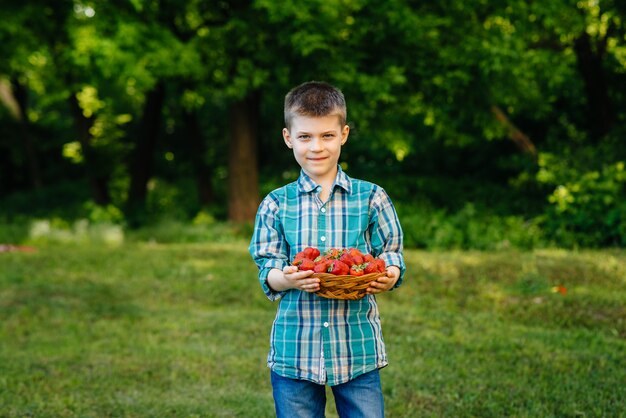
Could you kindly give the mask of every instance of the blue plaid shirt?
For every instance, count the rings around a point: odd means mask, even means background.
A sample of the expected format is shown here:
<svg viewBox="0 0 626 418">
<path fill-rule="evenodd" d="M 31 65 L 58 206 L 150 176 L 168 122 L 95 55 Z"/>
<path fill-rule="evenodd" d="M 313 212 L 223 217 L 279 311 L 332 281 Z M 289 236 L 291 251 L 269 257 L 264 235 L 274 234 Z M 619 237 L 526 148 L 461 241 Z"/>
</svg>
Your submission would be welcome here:
<svg viewBox="0 0 626 418">
<path fill-rule="evenodd" d="M 350 178 L 340 168 L 326 203 L 319 199 L 320 187 L 302 171 L 298 180 L 271 192 L 261 203 L 256 217 L 255 228 L 249 250 L 259 269 L 259 279 L 263 290 L 270 300 L 280 300 L 271 333 L 268 365 L 275 373 L 289 378 L 309 380 L 321 384 L 337 385 L 388 364 L 376 299 L 372 294 L 355 301 L 328 299 L 295 289 L 279 292 L 273 291 L 267 284 L 268 272 L 274 268 L 282 270 L 298 252 L 311 245 L 323 251 L 330 248 L 355 248 L 385 260 L 386 264 L 400 267 L 401 275 L 395 287 L 401 284 L 405 270 L 402 252 L 402 230 L 393 204 L 384 190 L 375 184 Z"/>
</svg>

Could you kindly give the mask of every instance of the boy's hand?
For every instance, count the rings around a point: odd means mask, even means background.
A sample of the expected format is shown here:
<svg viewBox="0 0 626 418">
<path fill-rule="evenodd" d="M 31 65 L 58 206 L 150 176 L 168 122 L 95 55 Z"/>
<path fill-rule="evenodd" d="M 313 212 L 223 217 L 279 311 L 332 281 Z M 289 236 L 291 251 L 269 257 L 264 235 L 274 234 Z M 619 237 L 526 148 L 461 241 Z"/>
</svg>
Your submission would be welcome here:
<svg viewBox="0 0 626 418">
<path fill-rule="evenodd" d="M 376 294 L 384 292 L 392 289 L 398 280 L 400 276 L 400 269 L 396 266 L 389 266 L 387 269 L 387 275 L 379 278 L 375 281 L 371 282 L 369 286 L 366 290 L 367 294 Z"/>
<path fill-rule="evenodd" d="M 298 267 L 294 266 L 286 266 L 283 270 L 283 274 L 285 279 L 289 284 L 290 288 L 298 289 L 302 291 L 309 292 L 315 292 L 319 290 L 319 284 L 320 280 L 317 278 L 308 278 L 315 272 L 311 270 L 303 271 L 299 271 Z"/>
<path fill-rule="evenodd" d="M 282 271 L 278 269 L 272 269 L 268 276 L 268 284 L 274 291 L 282 291 L 290 289 L 296 289 L 311 293 L 319 290 L 319 278 L 308 278 L 315 272 L 311 270 L 303 271 L 299 271 L 296 266 L 286 266 Z"/>
</svg>

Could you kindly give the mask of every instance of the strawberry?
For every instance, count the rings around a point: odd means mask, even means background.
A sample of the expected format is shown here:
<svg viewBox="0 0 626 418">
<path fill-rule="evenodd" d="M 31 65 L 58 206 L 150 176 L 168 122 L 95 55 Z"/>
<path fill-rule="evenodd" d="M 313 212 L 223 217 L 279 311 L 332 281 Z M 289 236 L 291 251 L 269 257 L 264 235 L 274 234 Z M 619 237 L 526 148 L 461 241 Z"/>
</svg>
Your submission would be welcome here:
<svg viewBox="0 0 626 418">
<path fill-rule="evenodd" d="M 315 264 L 312 260 L 308 259 L 303 259 L 302 263 L 299 266 L 299 270 L 301 271 L 314 270 L 315 266 Z"/>
<path fill-rule="evenodd" d="M 328 270 L 330 274 L 339 275 L 344 275 L 348 274 L 350 269 L 348 265 L 347 265 L 341 261 L 337 260 L 334 260 L 330 265 Z"/>
<path fill-rule="evenodd" d="M 307 247 L 302 251 L 306 257 L 312 260 L 313 260 L 319 256 L 320 255 L 320 251 L 316 248 L 312 247 Z"/>
<path fill-rule="evenodd" d="M 305 259 L 306 259 L 302 254 L 298 253 L 294 258 L 291 264 L 295 266 L 300 266 Z"/>
<path fill-rule="evenodd" d="M 373 262 L 368 262 L 364 263 L 365 267 L 364 268 L 364 273 L 367 274 L 377 273 L 378 271 L 378 269 L 376 263 L 372 261 Z"/>
<path fill-rule="evenodd" d="M 386 265 L 385 261 L 379 258 L 378 258 L 374 260 L 374 262 L 377 268 L 378 272 L 382 273 L 386 272 Z"/>
<path fill-rule="evenodd" d="M 351 257 L 354 260 L 355 264 L 361 264 L 365 261 L 363 257 L 365 256 L 361 253 L 361 251 L 355 248 L 349 248 L 348 253 Z"/>
<path fill-rule="evenodd" d="M 325 252 L 325 256 L 330 259 L 339 259 L 342 254 L 343 250 L 338 249 L 334 248 L 331 248 Z"/>
<path fill-rule="evenodd" d="M 353 247 L 348 250 L 349 254 L 353 257 L 358 256 L 362 257 L 365 255 L 358 249 Z"/>
<path fill-rule="evenodd" d="M 352 266 L 356 264 L 355 261 L 349 253 L 345 252 L 344 252 L 339 259 L 341 261 L 351 267 Z"/>
<path fill-rule="evenodd" d="M 319 273 L 326 273 L 328 272 L 328 268 L 330 264 L 330 261 L 326 260 L 324 260 L 315 264 L 314 271 L 314 272 Z"/>
<path fill-rule="evenodd" d="M 366 254 L 365 256 L 364 254 L 363 260 L 364 258 L 364 262 L 371 262 L 375 259 L 374 258 L 371 254 Z"/>
<path fill-rule="evenodd" d="M 351 267 L 349 273 L 352 276 L 362 276 L 364 273 L 364 268 L 362 265 L 358 265 L 356 264 L 352 266 Z"/>
</svg>

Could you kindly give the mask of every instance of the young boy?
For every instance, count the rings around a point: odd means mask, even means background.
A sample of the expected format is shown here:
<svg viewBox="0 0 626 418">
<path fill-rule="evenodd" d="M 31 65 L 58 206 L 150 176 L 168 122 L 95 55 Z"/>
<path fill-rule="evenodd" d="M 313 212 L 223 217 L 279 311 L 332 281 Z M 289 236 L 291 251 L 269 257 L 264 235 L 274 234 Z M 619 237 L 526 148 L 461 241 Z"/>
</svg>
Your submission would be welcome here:
<svg viewBox="0 0 626 418">
<path fill-rule="evenodd" d="M 325 384 L 331 385 L 339 415 L 343 417 L 383 417 L 383 398 L 378 370 L 388 364 L 375 295 L 400 285 L 405 271 L 402 249 L 402 230 L 392 203 L 385 191 L 374 184 L 348 177 L 338 164 L 341 148 L 347 141 L 350 129 L 346 122 L 346 106 L 343 94 L 333 86 L 319 82 L 308 82 L 294 88 L 286 95 L 284 113 L 286 126 L 282 132 L 285 143 L 293 152 L 301 172 L 298 180 L 271 192 L 260 204 L 249 250 L 259 269 L 260 285 L 270 300 L 280 300 L 271 333 L 268 361 L 277 417 L 320 417 L 325 415 Z M 319 290 L 319 279 L 309 277 L 314 271 L 301 271 L 289 264 L 295 254 L 309 246 L 322 250 L 333 248 L 355 248 L 383 259 L 388 267 L 387 275 L 370 284 L 365 298 L 351 301 L 321 298 L 314 293 Z"/>
</svg>

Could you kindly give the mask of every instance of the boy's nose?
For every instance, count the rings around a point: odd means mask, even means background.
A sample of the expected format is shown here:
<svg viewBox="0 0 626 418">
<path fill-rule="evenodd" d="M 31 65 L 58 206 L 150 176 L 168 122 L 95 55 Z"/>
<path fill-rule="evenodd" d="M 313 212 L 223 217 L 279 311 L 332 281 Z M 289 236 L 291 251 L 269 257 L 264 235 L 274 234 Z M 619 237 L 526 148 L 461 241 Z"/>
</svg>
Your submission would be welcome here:
<svg viewBox="0 0 626 418">
<path fill-rule="evenodd" d="M 323 145 L 322 141 L 318 138 L 315 138 L 311 141 L 310 146 L 310 150 L 313 151 L 319 151 L 323 150 Z"/>
</svg>

